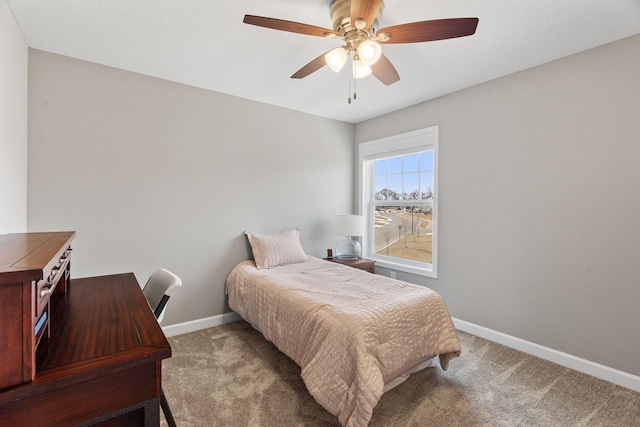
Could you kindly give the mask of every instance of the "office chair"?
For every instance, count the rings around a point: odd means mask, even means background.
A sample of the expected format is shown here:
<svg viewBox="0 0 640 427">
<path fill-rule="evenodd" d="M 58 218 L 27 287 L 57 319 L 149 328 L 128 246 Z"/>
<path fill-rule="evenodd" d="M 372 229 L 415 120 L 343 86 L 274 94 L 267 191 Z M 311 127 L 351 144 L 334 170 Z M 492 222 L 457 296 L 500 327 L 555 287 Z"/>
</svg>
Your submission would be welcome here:
<svg viewBox="0 0 640 427">
<path fill-rule="evenodd" d="M 169 297 L 182 285 L 182 281 L 180 277 L 165 269 L 159 269 L 152 273 L 143 290 L 143 292 L 159 324 L 163 319 Z M 176 427 L 176 424 L 163 391 L 161 392 L 161 407 L 167 421 L 169 427 Z"/>
</svg>

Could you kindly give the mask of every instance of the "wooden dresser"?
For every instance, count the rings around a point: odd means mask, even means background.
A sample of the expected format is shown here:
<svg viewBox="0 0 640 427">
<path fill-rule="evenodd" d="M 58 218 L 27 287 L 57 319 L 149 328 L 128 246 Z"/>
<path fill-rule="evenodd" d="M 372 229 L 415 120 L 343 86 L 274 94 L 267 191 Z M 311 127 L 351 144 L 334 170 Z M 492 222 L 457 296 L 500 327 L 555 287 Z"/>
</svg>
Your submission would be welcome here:
<svg viewBox="0 0 640 427">
<path fill-rule="evenodd" d="M 171 356 L 171 349 L 147 302 L 133 273 L 70 280 L 70 245 L 75 232 L 11 234 L 0 236 L 0 342 L 4 345 L 0 352 L 0 420 L 7 425 L 69 426 L 75 425 L 158 426 L 161 389 L 161 360 Z"/>
</svg>

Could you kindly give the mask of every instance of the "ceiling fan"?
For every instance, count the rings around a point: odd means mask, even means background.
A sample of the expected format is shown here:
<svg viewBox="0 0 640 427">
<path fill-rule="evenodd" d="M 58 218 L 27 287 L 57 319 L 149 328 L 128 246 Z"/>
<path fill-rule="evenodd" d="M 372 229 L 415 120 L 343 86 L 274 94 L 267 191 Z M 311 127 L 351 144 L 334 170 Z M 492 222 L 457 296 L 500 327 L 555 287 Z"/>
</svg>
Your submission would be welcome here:
<svg viewBox="0 0 640 427">
<path fill-rule="evenodd" d="M 306 77 L 326 65 L 336 72 L 340 71 L 347 61 L 352 57 L 352 70 L 354 78 L 361 78 L 372 74 L 386 86 L 397 82 L 400 78 L 395 68 L 381 50 L 380 44 L 416 43 L 454 38 L 472 35 L 475 33 L 479 18 L 457 18 L 422 21 L 392 26 L 376 30 L 374 26 L 381 15 L 384 5 L 382 0 L 334 0 L 330 7 L 330 14 L 333 24 L 333 30 L 301 23 L 273 18 L 250 15 L 244 15 L 244 23 L 268 28 L 313 36 L 344 40 L 345 44 L 322 54 L 304 66 L 290 77 L 298 79 Z"/>
</svg>

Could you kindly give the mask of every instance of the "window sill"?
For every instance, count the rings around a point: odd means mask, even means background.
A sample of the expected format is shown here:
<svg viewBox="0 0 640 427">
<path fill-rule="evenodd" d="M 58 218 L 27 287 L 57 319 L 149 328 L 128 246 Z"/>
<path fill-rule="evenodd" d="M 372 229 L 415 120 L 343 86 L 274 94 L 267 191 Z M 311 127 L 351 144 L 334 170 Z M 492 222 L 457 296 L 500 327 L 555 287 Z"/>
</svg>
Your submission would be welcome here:
<svg viewBox="0 0 640 427">
<path fill-rule="evenodd" d="M 377 260 L 375 266 L 392 270 L 416 275 L 436 279 L 437 277 L 436 272 L 429 268 L 426 268 L 397 263 L 382 259 L 372 256 L 368 258 Z"/>
</svg>

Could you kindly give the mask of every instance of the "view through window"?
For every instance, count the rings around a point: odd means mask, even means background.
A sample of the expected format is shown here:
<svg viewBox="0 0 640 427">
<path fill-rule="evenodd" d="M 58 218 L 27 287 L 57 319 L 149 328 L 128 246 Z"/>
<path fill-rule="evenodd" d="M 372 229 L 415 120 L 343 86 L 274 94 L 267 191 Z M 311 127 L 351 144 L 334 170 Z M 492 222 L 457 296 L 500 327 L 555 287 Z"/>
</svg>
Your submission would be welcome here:
<svg viewBox="0 0 640 427">
<path fill-rule="evenodd" d="M 374 165 L 374 198 L 372 202 L 374 217 L 373 247 L 376 254 L 427 263 L 432 263 L 433 247 L 433 207 L 434 185 L 434 156 L 433 149 L 421 152 L 375 160 Z"/>
</svg>

